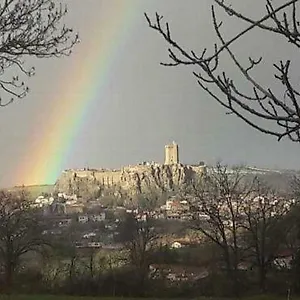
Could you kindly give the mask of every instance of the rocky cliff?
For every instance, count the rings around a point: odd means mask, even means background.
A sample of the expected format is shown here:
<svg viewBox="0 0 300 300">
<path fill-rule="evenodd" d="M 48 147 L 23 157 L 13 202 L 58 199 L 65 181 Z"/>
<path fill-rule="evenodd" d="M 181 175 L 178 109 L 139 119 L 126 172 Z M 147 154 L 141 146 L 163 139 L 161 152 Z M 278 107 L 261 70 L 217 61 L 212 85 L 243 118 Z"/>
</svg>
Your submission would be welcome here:
<svg viewBox="0 0 300 300">
<path fill-rule="evenodd" d="M 159 189 L 163 191 L 171 191 L 180 185 L 186 185 L 190 183 L 195 176 L 205 170 L 205 166 L 191 166 L 179 164 L 169 165 L 163 165 L 154 164 L 150 165 L 141 165 L 125 167 L 119 170 L 89 169 L 73 170 L 67 170 L 63 172 L 57 181 L 54 189 L 59 192 L 64 192 L 70 194 L 76 194 L 84 198 L 109 190 L 116 194 L 120 195 L 125 194 L 130 195 L 134 195 L 148 191 L 152 189 Z"/>
</svg>

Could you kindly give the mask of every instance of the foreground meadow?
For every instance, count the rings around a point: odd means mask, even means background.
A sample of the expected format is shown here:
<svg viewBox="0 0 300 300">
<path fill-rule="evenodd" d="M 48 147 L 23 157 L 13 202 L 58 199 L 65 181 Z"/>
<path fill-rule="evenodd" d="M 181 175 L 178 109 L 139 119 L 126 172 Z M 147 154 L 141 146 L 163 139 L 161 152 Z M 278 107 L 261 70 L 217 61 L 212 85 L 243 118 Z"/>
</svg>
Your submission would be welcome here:
<svg viewBox="0 0 300 300">
<path fill-rule="evenodd" d="M 73 296 L 69 296 L 59 295 L 61 296 L 55 295 L 0 295 L 0 299 L 3 300 L 105 300 L 118 299 L 116 298 L 112 298 L 94 297 L 87 297 Z"/>
<path fill-rule="evenodd" d="M 0 295 L 0 299 L 3 300 L 107 300 L 114 299 L 112 298 L 94 297 L 90 297 L 70 296 L 65 296 L 59 295 L 61 296 L 55 295 Z M 117 299 L 117 298 L 113 298 L 115 299 Z"/>
<path fill-rule="evenodd" d="M 160 300 L 157 298 L 137 298 L 115 297 L 95 297 L 75 296 L 53 295 L 0 295 L 0 300 L 141 300 L 145 299 L 154 300 Z M 266 295 L 259 295 L 251 297 L 243 297 L 239 300 L 286 300 L 287 298 L 286 296 L 278 297 L 280 296 Z M 207 297 L 198 297 L 191 300 L 233 300 L 233 298 L 229 298 Z M 291 297 L 290 300 L 300 300 L 300 297 Z M 188 298 L 177 298 L 177 300 L 188 300 Z M 171 300 L 176 300 L 173 298 L 166 298 Z"/>
</svg>

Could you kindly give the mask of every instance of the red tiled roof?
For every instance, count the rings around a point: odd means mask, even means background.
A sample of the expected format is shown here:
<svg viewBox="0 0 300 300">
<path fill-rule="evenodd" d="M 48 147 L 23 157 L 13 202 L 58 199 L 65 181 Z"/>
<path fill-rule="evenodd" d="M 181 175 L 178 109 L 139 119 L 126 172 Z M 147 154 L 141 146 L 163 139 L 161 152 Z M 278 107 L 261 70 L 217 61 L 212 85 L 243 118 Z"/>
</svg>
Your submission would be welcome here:
<svg viewBox="0 0 300 300">
<path fill-rule="evenodd" d="M 296 251 L 292 249 L 284 249 L 280 251 L 275 255 L 278 258 L 282 258 L 292 256 L 294 255 Z"/>
</svg>

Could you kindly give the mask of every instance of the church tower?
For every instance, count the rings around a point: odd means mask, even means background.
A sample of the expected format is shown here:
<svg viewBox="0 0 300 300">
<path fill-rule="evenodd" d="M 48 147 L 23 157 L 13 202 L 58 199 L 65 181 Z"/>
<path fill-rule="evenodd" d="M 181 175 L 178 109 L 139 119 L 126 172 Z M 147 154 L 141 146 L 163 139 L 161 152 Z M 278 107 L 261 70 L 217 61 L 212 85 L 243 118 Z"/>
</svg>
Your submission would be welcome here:
<svg viewBox="0 0 300 300">
<path fill-rule="evenodd" d="M 172 144 L 168 145 L 165 146 L 165 165 L 179 164 L 179 149 L 178 145 L 174 142 Z"/>
</svg>

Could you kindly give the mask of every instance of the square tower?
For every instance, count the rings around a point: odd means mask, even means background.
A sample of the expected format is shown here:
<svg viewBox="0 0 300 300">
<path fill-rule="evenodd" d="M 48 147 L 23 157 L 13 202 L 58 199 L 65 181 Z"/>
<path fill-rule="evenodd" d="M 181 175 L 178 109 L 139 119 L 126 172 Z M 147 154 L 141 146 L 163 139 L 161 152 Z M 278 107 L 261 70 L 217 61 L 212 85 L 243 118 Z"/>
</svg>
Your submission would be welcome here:
<svg viewBox="0 0 300 300">
<path fill-rule="evenodd" d="M 179 149 L 178 145 L 174 142 L 172 144 L 168 145 L 165 146 L 165 165 L 179 164 Z"/>
</svg>

